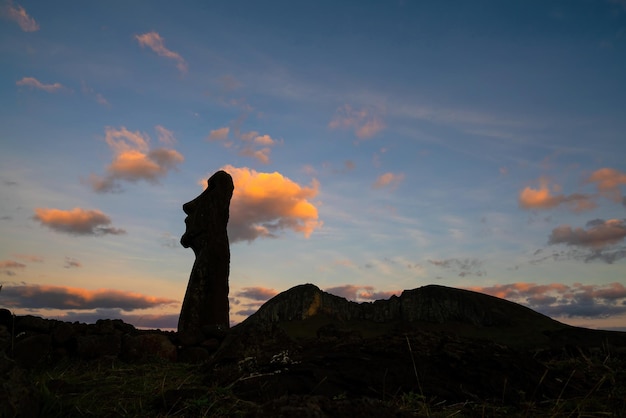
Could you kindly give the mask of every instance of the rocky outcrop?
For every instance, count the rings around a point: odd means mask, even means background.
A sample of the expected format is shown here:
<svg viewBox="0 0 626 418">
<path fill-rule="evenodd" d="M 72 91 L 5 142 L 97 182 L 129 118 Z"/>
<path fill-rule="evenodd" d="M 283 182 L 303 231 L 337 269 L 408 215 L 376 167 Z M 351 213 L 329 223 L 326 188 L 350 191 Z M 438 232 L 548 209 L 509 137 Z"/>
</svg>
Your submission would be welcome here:
<svg viewBox="0 0 626 418">
<path fill-rule="evenodd" d="M 202 329 L 208 327 L 219 329 L 229 329 L 229 303 L 228 299 L 229 287 L 228 283 L 230 259 L 227 225 L 229 217 L 229 207 L 234 188 L 231 176 L 223 171 L 217 171 L 208 181 L 208 185 L 204 192 L 193 200 L 183 205 L 183 211 L 189 216 L 185 219 L 186 231 L 180 240 L 184 248 L 192 248 L 196 257 L 189 280 L 179 319 L 178 330 L 180 334 L 185 334 L 185 338 L 199 342 L 201 339 Z"/>
<path fill-rule="evenodd" d="M 254 323 L 275 323 L 287 321 L 302 320 L 318 315 L 324 315 L 339 321 L 363 320 L 377 322 L 421 322 L 441 324 L 448 322 L 455 322 L 481 326 L 514 326 L 529 319 L 557 323 L 549 318 L 523 306 L 487 295 L 475 292 L 442 286 L 430 285 L 415 289 L 402 291 L 401 296 L 369 303 L 358 303 L 324 292 L 314 285 L 307 284 L 297 286 L 282 293 L 271 299 L 246 321 Z"/>
</svg>

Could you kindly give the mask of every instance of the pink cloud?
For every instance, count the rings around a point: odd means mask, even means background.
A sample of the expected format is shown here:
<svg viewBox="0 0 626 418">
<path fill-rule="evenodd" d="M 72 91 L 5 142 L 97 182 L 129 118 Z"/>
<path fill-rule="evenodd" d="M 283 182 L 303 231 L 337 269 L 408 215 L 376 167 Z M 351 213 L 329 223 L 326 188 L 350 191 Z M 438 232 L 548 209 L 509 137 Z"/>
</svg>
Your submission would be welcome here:
<svg viewBox="0 0 626 418">
<path fill-rule="evenodd" d="M 608 220 L 596 219 L 587 223 L 586 228 L 573 228 L 568 225 L 561 225 L 553 229 L 549 239 L 549 244 L 557 244 L 561 243 L 574 246 L 588 247 L 599 249 L 622 242 L 626 236 L 626 220 L 612 219 Z"/>
<path fill-rule="evenodd" d="M 372 185 L 373 188 L 380 188 L 387 187 L 396 188 L 404 179 L 404 174 L 398 173 L 400 174 L 396 174 L 388 172 L 377 177 L 376 181 Z"/>
<path fill-rule="evenodd" d="M 7 18 L 16 22 L 24 32 L 32 32 L 37 31 L 40 29 L 39 25 L 26 11 L 22 6 L 16 4 L 14 5 L 12 0 L 7 0 L 6 3 L 2 9 L 3 15 L 7 17 Z"/>
<path fill-rule="evenodd" d="M 226 140 L 228 137 L 230 129 L 229 127 L 224 127 L 213 130 L 211 130 L 209 135 L 207 139 L 211 141 L 219 141 Z"/>
<path fill-rule="evenodd" d="M 97 210 L 88 210 L 80 208 L 76 208 L 69 210 L 64 210 L 48 208 L 35 208 L 35 215 L 33 219 L 54 231 L 66 233 L 74 235 L 90 235 L 99 236 L 108 234 L 117 235 L 124 234 L 126 230 L 110 227 L 111 219 L 101 211 Z"/>
<path fill-rule="evenodd" d="M 466 288 L 470 290 L 475 291 L 520 303 L 540 312 L 553 317 L 605 317 L 613 315 L 620 315 L 626 312 L 626 287 L 620 283 L 584 285 L 580 283 L 575 283 L 571 285 L 560 283 L 541 284 L 522 282 L 483 287 L 477 286 Z"/>
<path fill-rule="evenodd" d="M 18 86 L 26 86 L 46 91 L 46 92 L 51 93 L 61 90 L 64 87 L 60 83 L 48 84 L 44 84 L 40 82 L 40 81 L 33 77 L 25 77 L 15 83 Z"/>
<path fill-rule="evenodd" d="M 135 38 L 139 42 L 140 46 L 145 47 L 147 46 L 160 56 L 177 61 L 177 68 L 183 73 L 187 73 L 187 62 L 177 53 L 172 51 L 165 47 L 164 40 L 158 33 L 154 31 L 140 35 L 136 35 Z"/>
<path fill-rule="evenodd" d="M 360 139 L 366 139 L 372 137 L 381 131 L 386 127 L 384 123 L 378 114 L 372 110 L 364 108 L 358 110 L 347 104 L 337 109 L 335 115 L 328 125 L 329 129 L 354 129 L 355 135 Z"/>
</svg>

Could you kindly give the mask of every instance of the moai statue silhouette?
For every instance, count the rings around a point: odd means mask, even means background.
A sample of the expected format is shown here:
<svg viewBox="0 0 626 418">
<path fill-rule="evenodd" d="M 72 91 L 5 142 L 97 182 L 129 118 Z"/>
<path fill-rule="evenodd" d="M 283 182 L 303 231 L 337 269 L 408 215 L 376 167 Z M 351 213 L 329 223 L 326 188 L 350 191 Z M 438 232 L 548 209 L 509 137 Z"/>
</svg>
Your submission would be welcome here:
<svg viewBox="0 0 626 418">
<path fill-rule="evenodd" d="M 183 247 L 193 249 L 195 258 L 178 322 L 178 331 L 180 335 L 193 340 L 212 330 L 224 330 L 229 328 L 229 274 L 230 254 L 227 227 L 229 216 L 229 208 L 234 189 L 232 177 L 224 171 L 218 171 L 208 179 L 208 187 L 199 196 L 183 205 L 183 211 L 189 216 L 185 219 L 186 229 L 180 241 Z"/>
</svg>

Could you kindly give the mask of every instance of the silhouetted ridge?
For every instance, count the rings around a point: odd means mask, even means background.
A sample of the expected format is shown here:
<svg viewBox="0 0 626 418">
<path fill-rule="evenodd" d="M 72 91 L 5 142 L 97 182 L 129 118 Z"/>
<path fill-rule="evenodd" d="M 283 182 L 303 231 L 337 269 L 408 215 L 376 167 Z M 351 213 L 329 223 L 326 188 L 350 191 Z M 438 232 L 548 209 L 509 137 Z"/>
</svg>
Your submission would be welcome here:
<svg viewBox="0 0 626 418">
<path fill-rule="evenodd" d="M 378 322 L 426 322 L 440 324 L 448 322 L 466 323 L 477 326 L 514 326 L 530 321 L 545 321 L 557 323 L 550 318 L 518 304 L 477 292 L 436 285 L 430 285 L 402 292 L 401 296 L 393 296 L 389 299 L 358 303 L 324 292 L 311 283 L 296 286 L 272 298 L 245 322 L 257 322 L 270 323 L 303 320 L 320 314 L 340 321 L 363 320 Z"/>
</svg>

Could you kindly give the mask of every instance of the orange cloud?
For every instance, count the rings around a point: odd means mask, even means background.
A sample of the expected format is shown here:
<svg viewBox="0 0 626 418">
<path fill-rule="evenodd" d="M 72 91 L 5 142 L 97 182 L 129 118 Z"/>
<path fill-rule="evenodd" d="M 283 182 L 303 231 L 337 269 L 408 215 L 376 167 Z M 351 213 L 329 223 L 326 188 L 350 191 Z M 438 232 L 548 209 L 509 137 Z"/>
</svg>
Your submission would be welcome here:
<svg viewBox="0 0 626 418">
<path fill-rule="evenodd" d="M 48 84 L 44 84 L 40 82 L 40 81 L 33 77 L 25 77 L 15 83 L 18 86 L 27 86 L 32 88 L 36 88 L 51 93 L 61 90 L 64 87 L 60 83 Z"/>
<path fill-rule="evenodd" d="M 42 285 L 22 285 L 18 286 L 8 285 L 3 288 L 3 296 L 6 300 L 7 305 L 13 308 L 34 309 L 68 309 L 83 310 L 108 308 L 107 309 L 117 308 L 128 311 L 178 303 L 179 301 L 172 299 L 148 296 L 137 293 L 106 289 L 91 290 L 79 288 Z"/>
<path fill-rule="evenodd" d="M 375 188 L 382 188 L 388 186 L 395 189 L 404 178 L 404 174 L 396 174 L 388 172 L 379 176 L 373 184 L 372 187 Z"/>
<path fill-rule="evenodd" d="M 382 130 L 386 127 L 380 116 L 376 114 L 372 111 L 364 108 L 359 110 L 354 109 L 349 105 L 347 104 L 342 107 L 338 108 L 333 118 L 329 123 L 328 127 L 332 129 L 347 129 L 352 128 L 359 139 L 366 139 L 372 137 Z"/>
<path fill-rule="evenodd" d="M 303 234 L 307 239 L 314 230 L 322 226 L 322 222 L 318 220 L 318 209 L 310 200 L 318 194 L 319 184 L 315 179 L 310 186 L 302 186 L 277 172 L 269 173 L 258 172 L 246 167 L 239 168 L 228 165 L 221 168 L 233 177 L 235 188 L 230 208 L 229 231 L 229 236 L 232 242 L 245 241 L 250 242 L 258 238 L 269 237 L 276 237 L 279 231 L 289 230 Z M 206 188 L 206 179 L 202 183 Z"/>
<path fill-rule="evenodd" d="M 211 130 L 209 135 L 207 139 L 211 141 L 219 141 L 227 139 L 229 134 L 230 128 L 228 127 L 224 127 L 213 130 Z"/>
<path fill-rule="evenodd" d="M 4 6 L 2 11 L 5 16 L 9 19 L 15 21 L 20 27 L 23 31 L 27 32 L 31 32 L 38 31 L 40 27 L 34 18 L 30 17 L 22 6 L 17 5 L 13 5 L 12 0 L 8 0 Z"/>
<path fill-rule="evenodd" d="M 123 127 L 116 129 L 107 126 L 105 140 L 115 155 L 113 160 L 107 168 L 107 175 L 102 177 L 91 174 L 89 182 L 93 190 L 100 193 L 115 191 L 120 188 L 118 181 L 122 180 L 133 182 L 144 180 L 155 183 L 185 159 L 177 150 L 162 147 L 150 150 L 149 139 L 147 135 L 137 131 L 132 132 Z M 161 126 L 157 126 L 156 130 L 161 141 L 170 144 L 174 143 L 175 139 L 172 132 Z"/>
<path fill-rule="evenodd" d="M 549 240 L 549 244 L 557 244 L 561 243 L 574 246 L 590 247 L 595 249 L 599 249 L 622 242 L 626 236 L 626 220 L 612 219 L 608 220 L 596 219 L 586 223 L 587 229 L 579 228 L 573 228 L 568 225 L 561 225 L 552 230 Z"/>
<path fill-rule="evenodd" d="M 553 195 L 550 190 L 547 178 L 539 179 L 540 185 L 539 189 L 534 189 L 530 187 L 526 187 L 519 193 L 518 201 L 521 208 L 526 209 L 550 209 L 565 204 L 569 205 L 572 210 L 576 212 L 580 212 L 593 209 L 598 205 L 593 201 L 591 196 L 577 193 L 569 195 Z M 561 190 L 558 186 L 554 185 L 552 189 Z"/>
<path fill-rule="evenodd" d="M 187 72 L 187 63 L 179 54 L 168 49 L 164 45 L 164 39 L 155 31 L 135 36 L 141 47 L 148 47 L 160 56 L 177 61 L 177 68 L 183 73 Z"/>
<path fill-rule="evenodd" d="M 97 210 L 87 210 L 80 208 L 76 208 L 69 210 L 64 210 L 48 208 L 36 208 L 35 213 L 34 220 L 38 221 L 43 225 L 55 231 L 76 235 L 92 235 L 99 236 L 108 234 L 117 235 L 126 233 L 126 230 L 110 227 L 111 219 L 101 211 Z"/>
<path fill-rule="evenodd" d="M 621 200 L 621 196 L 619 188 L 622 185 L 626 185 L 626 174 L 614 169 L 608 168 L 604 168 L 597 170 L 590 175 L 587 181 L 592 183 L 596 183 L 597 188 L 602 194 L 611 199 L 618 202 Z"/>
</svg>

